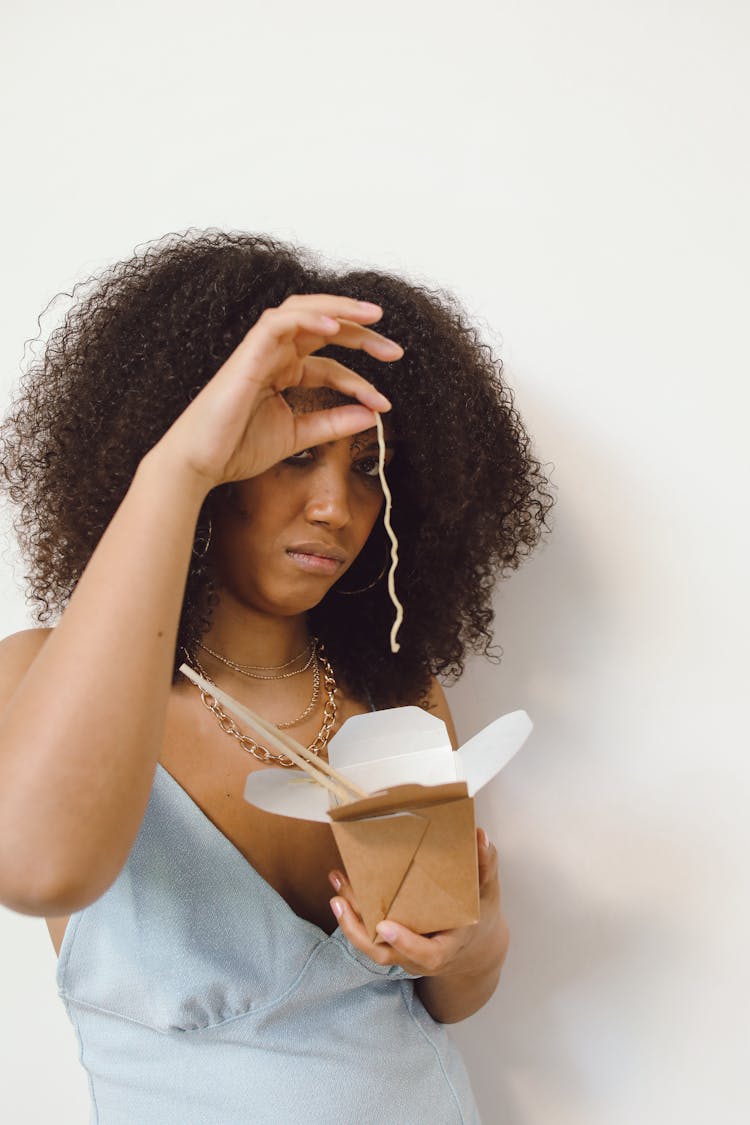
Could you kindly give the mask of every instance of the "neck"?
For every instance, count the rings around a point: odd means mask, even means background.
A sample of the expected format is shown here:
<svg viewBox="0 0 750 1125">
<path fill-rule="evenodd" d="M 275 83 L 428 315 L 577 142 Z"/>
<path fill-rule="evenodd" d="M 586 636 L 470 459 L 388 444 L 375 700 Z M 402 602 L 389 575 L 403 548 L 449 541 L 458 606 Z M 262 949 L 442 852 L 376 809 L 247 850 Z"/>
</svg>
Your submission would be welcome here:
<svg viewBox="0 0 750 1125">
<path fill-rule="evenodd" d="M 297 655 L 309 644 L 310 636 L 306 613 L 290 616 L 272 616 L 238 603 L 223 599 L 215 609 L 211 625 L 202 639 L 202 643 L 233 662 L 247 666 L 277 666 L 285 663 Z M 199 649 L 199 659 L 202 653 Z"/>
</svg>

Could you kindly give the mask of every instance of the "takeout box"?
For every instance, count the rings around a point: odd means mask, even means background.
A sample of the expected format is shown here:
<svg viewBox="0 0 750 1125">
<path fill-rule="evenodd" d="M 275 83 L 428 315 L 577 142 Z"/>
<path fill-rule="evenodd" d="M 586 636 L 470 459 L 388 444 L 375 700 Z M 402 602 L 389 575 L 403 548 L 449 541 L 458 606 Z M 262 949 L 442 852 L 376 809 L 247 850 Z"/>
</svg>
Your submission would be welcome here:
<svg viewBox="0 0 750 1125">
<path fill-rule="evenodd" d="M 534 726 L 525 711 L 515 711 L 497 719 L 453 752 L 445 723 L 417 706 L 409 706 L 351 716 L 328 744 L 328 761 L 339 773 L 369 793 L 368 797 L 343 804 L 301 770 L 269 769 L 252 772 L 246 781 L 245 800 L 266 811 L 330 824 L 370 940 L 380 941 L 374 926 L 387 917 L 423 934 L 472 924 L 480 920 L 474 795 L 503 768 L 523 744 Z"/>
</svg>

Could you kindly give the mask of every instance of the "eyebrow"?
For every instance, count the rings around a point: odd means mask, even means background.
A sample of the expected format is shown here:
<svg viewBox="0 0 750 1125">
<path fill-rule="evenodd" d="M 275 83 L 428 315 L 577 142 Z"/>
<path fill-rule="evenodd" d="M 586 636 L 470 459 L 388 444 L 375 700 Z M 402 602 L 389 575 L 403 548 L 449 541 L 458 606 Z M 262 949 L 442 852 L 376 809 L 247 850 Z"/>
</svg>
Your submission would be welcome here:
<svg viewBox="0 0 750 1125">
<path fill-rule="evenodd" d="M 365 446 L 361 447 L 363 452 L 369 451 L 373 449 L 379 449 L 379 444 L 377 440 L 372 441 Z M 395 439 L 390 440 L 386 439 L 384 443 L 386 447 L 394 448 L 398 445 L 398 441 Z M 356 444 L 353 440 L 351 444 L 352 445 Z"/>
<path fill-rule="evenodd" d="M 399 439 L 394 438 L 385 440 L 386 448 L 396 449 L 400 443 Z M 378 449 L 379 447 L 377 439 L 374 439 L 365 446 L 362 446 L 362 452 L 368 451 L 372 449 Z M 317 447 L 322 448 L 328 447 L 336 444 L 335 440 L 330 442 L 318 443 Z M 358 443 L 357 439 L 359 435 L 356 434 L 351 437 L 350 448 Z"/>
</svg>

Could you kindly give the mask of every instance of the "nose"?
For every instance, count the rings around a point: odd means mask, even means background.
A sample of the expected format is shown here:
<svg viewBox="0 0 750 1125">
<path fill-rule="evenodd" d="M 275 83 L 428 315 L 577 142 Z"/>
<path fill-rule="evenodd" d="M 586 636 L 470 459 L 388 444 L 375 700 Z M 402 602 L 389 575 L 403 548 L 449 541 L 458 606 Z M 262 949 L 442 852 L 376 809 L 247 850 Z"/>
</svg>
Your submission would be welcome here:
<svg viewBox="0 0 750 1125">
<path fill-rule="evenodd" d="M 351 512 L 349 499 L 348 468 L 344 471 L 334 463 L 322 461 L 309 476 L 309 490 L 306 497 L 304 511 L 306 519 L 313 524 L 321 524 L 338 529 L 347 525 L 351 519 Z"/>
</svg>

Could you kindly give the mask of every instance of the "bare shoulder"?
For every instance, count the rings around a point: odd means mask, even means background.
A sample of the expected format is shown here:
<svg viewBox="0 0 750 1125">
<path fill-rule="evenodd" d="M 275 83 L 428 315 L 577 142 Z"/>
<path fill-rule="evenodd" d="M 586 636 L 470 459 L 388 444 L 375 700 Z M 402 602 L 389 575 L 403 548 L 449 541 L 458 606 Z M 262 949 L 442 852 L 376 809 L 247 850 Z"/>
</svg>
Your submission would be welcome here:
<svg viewBox="0 0 750 1125">
<path fill-rule="evenodd" d="M 16 632 L 0 639 L 0 659 L 4 662 L 19 658 L 25 653 L 37 653 L 54 630 L 50 627 L 33 627 Z"/>
<path fill-rule="evenodd" d="M 53 630 L 52 628 L 29 628 L 10 635 L 0 640 L 0 710 L 6 705 Z"/>
<path fill-rule="evenodd" d="M 454 750 L 457 750 L 459 745 L 454 723 L 444 691 L 437 677 L 433 676 L 426 699 L 426 706 L 423 704 L 425 710 L 442 720 L 445 724 Z"/>
</svg>

